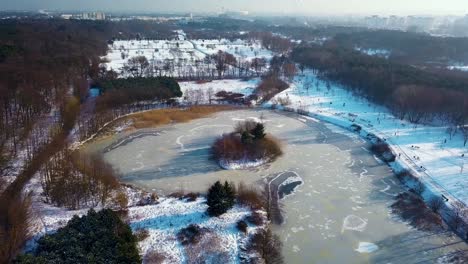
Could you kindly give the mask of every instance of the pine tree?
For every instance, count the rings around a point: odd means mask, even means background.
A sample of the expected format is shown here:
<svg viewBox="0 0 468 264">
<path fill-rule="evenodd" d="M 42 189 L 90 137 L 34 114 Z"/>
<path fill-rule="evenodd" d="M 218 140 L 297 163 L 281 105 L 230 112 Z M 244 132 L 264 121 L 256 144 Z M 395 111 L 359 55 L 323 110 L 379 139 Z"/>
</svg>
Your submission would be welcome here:
<svg viewBox="0 0 468 264">
<path fill-rule="evenodd" d="M 264 131 L 265 129 L 263 124 L 261 123 L 257 123 L 257 124 L 253 130 L 251 132 L 254 137 L 255 140 L 259 140 L 264 138 L 266 135 Z"/>
<path fill-rule="evenodd" d="M 234 189 L 231 184 L 226 181 L 223 186 L 218 180 L 214 185 L 211 186 L 208 192 L 207 198 L 208 210 L 208 214 L 211 216 L 219 216 L 223 214 L 228 210 L 234 206 L 235 200 L 235 193 Z"/>
<path fill-rule="evenodd" d="M 241 142 L 244 144 L 249 144 L 253 142 L 254 136 L 250 133 L 248 131 L 244 131 L 243 133 L 242 131 L 241 138 Z"/>
</svg>

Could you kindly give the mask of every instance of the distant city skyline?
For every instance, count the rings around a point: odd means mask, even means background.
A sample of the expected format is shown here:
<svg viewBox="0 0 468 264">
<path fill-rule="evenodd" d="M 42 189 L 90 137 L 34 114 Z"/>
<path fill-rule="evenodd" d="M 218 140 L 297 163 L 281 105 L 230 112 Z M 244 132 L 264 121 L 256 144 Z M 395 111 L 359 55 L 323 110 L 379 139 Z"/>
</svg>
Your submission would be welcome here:
<svg viewBox="0 0 468 264">
<path fill-rule="evenodd" d="M 146 12 L 163 13 L 172 12 L 176 13 L 191 12 L 197 13 L 206 12 L 218 12 L 232 10 L 239 11 L 243 10 L 255 13 L 296 14 L 325 15 L 440 15 L 463 15 L 468 14 L 468 0 L 289 0 L 234 0 L 149 0 L 25 0 L 17 1 L 7 0 L 0 0 L 0 10 L 25 10 L 29 11 L 43 9 L 61 11 L 86 11 L 97 10 L 107 12 Z"/>
</svg>

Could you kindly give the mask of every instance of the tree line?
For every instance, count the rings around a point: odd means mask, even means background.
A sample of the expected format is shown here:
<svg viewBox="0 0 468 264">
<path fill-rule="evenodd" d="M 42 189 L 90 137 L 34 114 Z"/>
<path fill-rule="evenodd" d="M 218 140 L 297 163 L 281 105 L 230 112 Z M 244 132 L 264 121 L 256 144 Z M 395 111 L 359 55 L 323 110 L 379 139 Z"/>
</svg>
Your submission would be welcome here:
<svg viewBox="0 0 468 264">
<path fill-rule="evenodd" d="M 389 58 L 402 63 L 424 65 L 432 64 L 436 63 L 447 64 L 456 62 L 461 63 L 468 63 L 468 38 L 446 37 L 437 37 L 422 33 L 397 31 L 393 30 L 384 30 L 366 31 L 364 30 L 359 32 L 337 34 L 334 39 L 338 44 L 350 48 L 358 47 L 368 49 L 384 49 L 390 51 L 391 53 Z"/>
<path fill-rule="evenodd" d="M 408 65 L 395 62 L 381 58 L 365 55 L 359 52 L 336 45 L 331 41 L 322 46 L 318 45 L 301 46 L 294 49 L 291 56 L 296 62 L 314 69 L 321 78 L 336 81 L 357 94 L 361 95 L 374 102 L 388 107 L 401 119 L 405 118 L 415 123 L 428 122 L 438 119 L 453 127 L 453 133 L 458 127 L 462 132 L 467 133 L 465 124 L 468 119 L 468 76 L 454 74 L 448 71 L 434 70 L 424 70 Z"/>
</svg>

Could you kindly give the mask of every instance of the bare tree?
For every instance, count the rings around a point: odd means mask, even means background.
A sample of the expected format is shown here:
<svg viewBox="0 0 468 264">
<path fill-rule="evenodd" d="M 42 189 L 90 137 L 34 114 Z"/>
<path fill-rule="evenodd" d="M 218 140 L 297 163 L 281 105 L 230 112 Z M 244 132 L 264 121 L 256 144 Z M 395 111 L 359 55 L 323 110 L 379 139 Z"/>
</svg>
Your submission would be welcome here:
<svg viewBox="0 0 468 264">
<path fill-rule="evenodd" d="M 134 77 L 142 77 L 148 74 L 148 71 L 150 67 L 150 65 L 146 57 L 144 56 L 136 56 L 138 57 L 134 57 L 130 58 L 124 66 L 124 71 L 125 71 L 130 74 Z"/>
</svg>

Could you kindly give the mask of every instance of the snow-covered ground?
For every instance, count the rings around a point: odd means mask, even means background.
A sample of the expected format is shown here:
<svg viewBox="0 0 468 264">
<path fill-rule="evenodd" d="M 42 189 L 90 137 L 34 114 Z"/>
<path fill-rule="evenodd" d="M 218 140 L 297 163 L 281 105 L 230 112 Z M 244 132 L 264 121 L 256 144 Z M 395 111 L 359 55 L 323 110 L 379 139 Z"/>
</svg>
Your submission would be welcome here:
<svg viewBox="0 0 468 264">
<path fill-rule="evenodd" d="M 161 254 L 165 257 L 164 263 L 182 263 L 187 262 L 187 251 L 177 239 L 177 232 L 193 223 L 205 229 L 206 235 L 202 239 L 209 239 L 208 243 L 216 242 L 207 252 L 215 252 L 222 255 L 228 261 L 225 263 L 240 263 L 239 255 L 244 253 L 240 251 L 246 244 L 250 236 L 265 226 L 249 226 L 246 234 L 241 233 L 236 226 L 238 221 L 242 220 L 252 212 L 249 208 L 237 205 L 226 213 L 219 217 L 209 217 L 206 213 L 207 207 L 205 198 L 201 197 L 192 202 L 175 198 L 160 198 L 157 203 L 144 206 L 134 206 L 141 196 L 138 190 L 127 188 L 127 195 L 132 205 L 128 209 L 128 222 L 134 231 L 144 229 L 148 231 L 149 236 L 138 244 L 144 260 L 145 255 L 151 252 Z M 39 238 L 45 234 L 53 232 L 64 225 L 75 215 L 81 216 L 87 213 L 88 209 L 76 210 L 69 210 L 43 203 L 40 195 L 42 188 L 36 176 L 27 186 L 27 190 L 33 191 L 33 207 L 36 215 L 33 227 L 33 240 L 29 241 L 26 249 L 32 249 Z"/>
<path fill-rule="evenodd" d="M 237 222 L 243 219 L 251 213 L 250 209 L 237 206 L 227 212 L 219 217 L 210 217 L 206 214 L 207 206 L 204 198 L 200 198 L 193 202 L 182 201 L 174 198 L 161 199 L 160 204 L 140 207 L 134 207 L 129 210 L 131 227 L 135 230 L 142 228 L 149 230 L 149 237 L 140 243 L 140 247 L 143 254 L 152 251 L 156 251 L 162 253 L 166 256 L 167 263 L 183 263 L 187 261 L 184 251 L 184 247 L 178 242 L 176 237 L 178 232 L 191 224 L 196 224 L 202 228 L 206 228 L 211 232 L 216 235 L 219 250 L 228 256 L 227 263 L 239 263 L 239 246 L 245 243 L 246 236 L 239 231 L 236 226 Z M 253 233 L 258 227 L 249 226 L 248 233 Z M 206 254 L 211 249 L 206 249 Z"/>
<path fill-rule="evenodd" d="M 458 132 L 451 139 L 446 126 L 426 125 L 416 125 L 400 120 L 391 114 L 388 109 L 371 103 L 364 99 L 354 95 L 338 85 L 334 84 L 328 90 L 325 82 L 318 80 L 312 72 L 307 72 L 303 75 L 297 76 L 289 88 L 276 96 L 275 99 L 288 97 L 292 104 L 288 107 L 304 110 L 316 115 L 320 118 L 343 127 L 348 127 L 354 124 L 360 125 L 364 130 L 374 134 L 387 141 L 393 148 L 397 155 L 401 154 L 397 161 L 413 171 L 425 182 L 432 193 L 444 195 L 453 201 L 458 199 L 468 205 L 468 171 L 463 170 L 468 156 L 461 156 L 466 153 L 466 149 L 463 145 L 463 137 Z M 310 87 L 307 92 L 306 87 Z"/>
<path fill-rule="evenodd" d="M 273 56 L 272 52 L 263 48 L 259 41 L 251 40 L 239 40 L 231 41 L 226 39 L 198 40 L 188 40 L 183 32 L 179 31 L 177 39 L 167 40 L 118 40 L 109 46 L 108 54 L 103 58 L 107 60 L 105 64 L 108 70 L 111 69 L 119 73 L 130 58 L 138 56 L 145 56 L 151 64 L 158 65 L 163 75 L 177 76 L 181 75 L 180 70 L 173 68 L 178 68 L 178 64 L 184 65 L 182 70 L 186 73 L 190 72 L 194 73 L 203 68 L 203 61 L 207 55 L 215 54 L 220 50 L 234 55 L 238 60 L 247 61 L 257 58 L 264 58 L 268 60 Z M 164 68 L 164 65 L 173 65 L 168 66 L 169 70 Z"/>
</svg>

